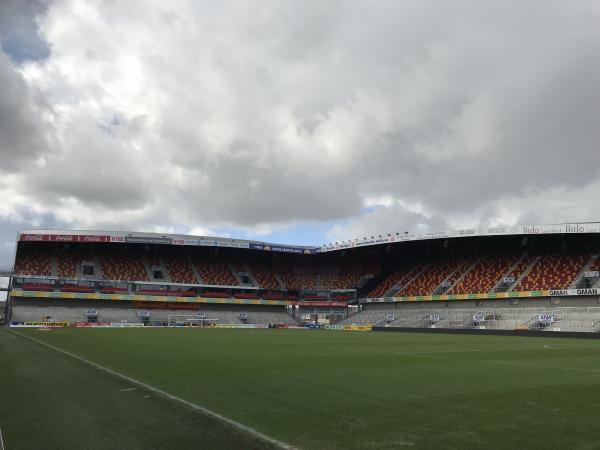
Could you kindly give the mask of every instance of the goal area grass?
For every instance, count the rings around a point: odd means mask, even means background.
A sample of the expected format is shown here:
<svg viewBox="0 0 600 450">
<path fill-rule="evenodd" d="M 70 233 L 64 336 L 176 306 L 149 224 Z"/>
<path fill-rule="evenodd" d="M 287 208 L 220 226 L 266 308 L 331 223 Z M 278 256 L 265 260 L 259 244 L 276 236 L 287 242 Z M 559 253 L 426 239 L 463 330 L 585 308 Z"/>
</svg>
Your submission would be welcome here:
<svg viewBox="0 0 600 450">
<path fill-rule="evenodd" d="M 318 330 L 126 328 L 122 329 L 57 329 L 44 333 L 34 329 L 0 330 L 0 427 L 7 450 L 36 448 L 91 449 L 205 448 L 210 449 L 251 449 L 278 448 L 280 442 L 301 449 L 471 449 L 589 449 L 600 448 L 600 340 L 581 339 L 405 333 L 343 332 Z"/>
</svg>

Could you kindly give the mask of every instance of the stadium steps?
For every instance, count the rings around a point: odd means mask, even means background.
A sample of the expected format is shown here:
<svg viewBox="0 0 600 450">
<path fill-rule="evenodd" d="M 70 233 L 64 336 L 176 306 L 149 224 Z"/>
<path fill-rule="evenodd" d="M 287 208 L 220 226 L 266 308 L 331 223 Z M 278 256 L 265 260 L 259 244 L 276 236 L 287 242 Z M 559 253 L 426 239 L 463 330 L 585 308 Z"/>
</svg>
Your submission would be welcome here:
<svg viewBox="0 0 600 450">
<path fill-rule="evenodd" d="M 104 278 L 103 273 L 102 266 L 101 266 L 99 257 L 97 253 L 94 248 L 92 248 L 91 253 L 92 262 L 94 263 L 95 277 L 96 278 L 101 280 Z"/>
<path fill-rule="evenodd" d="M 227 259 L 227 263 L 230 269 L 236 278 L 240 286 L 247 286 L 260 287 L 258 282 L 245 262 L 239 255 L 235 254 L 231 254 Z M 243 283 L 241 278 L 235 268 L 237 266 L 246 273 L 250 282 L 249 284 Z M 230 258 L 234 259 L 235 261 L 230 260 Z"/>
<path fill-rule="evenodd" d="M 446 293 L 451 292 L 453 288 L 465 278 L 477 265 L 481 260 L 482 258 L 480 257 L 462 274 L 446 289 L 444 293 Z M 452 275 L 450 275 L 445 281 L 447 281 L 451 279 Z"/>
<path fill-rule="evenodd" d="M 191 258 L 188 254 L 187 256 L 186 254 L 185 259 L 190 267 L 194 276 L 200 285 L 201 284 L 205 284 L 201 276 Z"/>
<path fill-rule="evenodd" d="M 225 258 L 226 264 L 232 274 L 236 280 L 239 286 L 244 286 L 245 284 L 243 283 L 241 278 L 239 274 L 235 269 L 233 263 L 228 259 L 230 258 Z"/>
<path fill-rule="evenodd" d="M 51 274 L 53 277 L 57 277 L 58 275 L 57 259 L 55 255 L 51 255 L 50 258 Z"/>
<path fill-rule="evenodd" d="M 160 263 L 163 271 L 164 281 L 166 281 L 170 283 L 172 282 L 172 278 L 171 278 L 169 270 L 165 262 L 162 258 L 159 258 Z"/>
<path fill-rule="evenodd" d="M 458 266 L 451 272 L 448 275 L 433 291 L 433 295 L 442 295 L 450 291 L 450 290 L 457 282 L 451 284 L 447 286 L 444 286 L 444 283 L 451 281 L 455 274 L 460 272 L 464 267 L 464 266 L 468 264 L 468 261 L 464 261 L 462 264 L 458 264 Z M 479 259 L 473 263 L 463 274 L 459 276 L 458 280 L 462 279 L 468 272 L 472 270 L 479 260 Z"/>
<path fill-rule="evenodd" d="M 361 276 L 357 282 L 357 289 L 362 289 L 369 281 L 370 280 L 374 278 L 374 274 L 370 273 L 369 274 L 365 274 Z"/>
<path fill-rule="evenodd" d="M 592 266 L 598 258 L 597 254 L 592 255 L 585 265 L 582 268 L 580 272 L 577 276 L 573 281 L 569 287 L 571 289 L 584 288 L 588 286 L 581 286 L 582 282 L 588 282 L 585 278 L 585 274 Z"/>
<path fill-rule="evenodd" d="M 533 269 L 540 261 L 543 258 L 540 256 L 536 256 L 533 260 L 525 269 L 516 279 L 514 283 L 508 288 L 507 292 L 510 292 L 514 290 L 521 282 Z"/>
<path fill-rule="evenodd" d="M 395 295 L 403 288 L 408 286 L 418 277 L 425 271 L 430 267 L 426 264 L 422 268 L 418 269 L 413 269 L 395 285 L 385 294 L 386 297 L 390 297 Z M 405 278 L 408 281 L 403 282 Z"/>
<path fill-rule="evenodd" d="M 276 279 L 279 284 L 281 289 L 285 289 L 286 287 L 286 285 L 280 274 L 276 273 L 273 273 L 275 279 Z"/>
<path fill-rule="evenodd" d="M 143 260 L 144 265 L 148 278 L 148 280 L 152 281 L 163 282 L 171 283 L 172 281 L 170 274 L 166 265 L 163 259 L 159 257 L 155 258 L 159 261 L 159 266 L 163 274 L 163 279 L 155 279 L 152 269 L 151 264 L 148 258 L 144 257 Z"/>
<path fill-rule="evenodd" d="M 150 263 L 146 257 L 144 257 L 146 256 L 142 257 L 142 261 L 146 275 L 147 279 L 151 281 L 155 281 L 153 275 L 150 265 Z"/>
<path fill-rule="evenodd" d="M 420 275 L 420 274 L 425 268 L 413 267 L 394 284 L 384 295 L 386 297 L 392 297 L 396 295 L 402 288 L 406 283 L 403 282 L 408 279 L 407 283 L 412 281 L 413 277 L 413 272 L 415 277 Z"/>
<path fill-rule="evenodd" d="M 510 286 L 504 286 L 503 282 L 504 278 L 510 275 L 521 263 L 528 255 L 529 252 L 526 251 L 502 274 L 493 288 L 490 292 L 505 292 L 509 290 Z"/>
<path fill-rule="evenodd" d="M 389 268 L 384 268 L 381 272 L 375 274 L 371 277 L 366 279 L 364 285 L 360 289 L 359 294 L 360 296 L 369 297 L 371 292 L 373 292 L 380 284 L 384 283 L 387 278 L 391 276 L 394 271 Z"/>
</svg>

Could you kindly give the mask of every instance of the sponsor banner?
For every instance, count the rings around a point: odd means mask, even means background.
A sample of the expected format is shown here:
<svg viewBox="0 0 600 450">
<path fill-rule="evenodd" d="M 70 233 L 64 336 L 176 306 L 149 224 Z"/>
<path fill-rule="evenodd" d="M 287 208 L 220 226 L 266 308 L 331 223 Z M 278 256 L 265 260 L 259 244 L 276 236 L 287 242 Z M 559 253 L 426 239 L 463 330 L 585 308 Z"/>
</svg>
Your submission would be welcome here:
<svg viewBox="0 0 600 450">
<path fill-rule="evenodd" d="M 70 323 L 71 322 L 65 321 L 50 321 L 46 322 L 24 322 L 24 326 L 33 327 L 69 327 Z"/>
<path fill-rule="evenodd" d="M 495 299 L 512 298 L 535 297 L 549 297 L 551 291 L 544 290 L 542 291 L 521 291 L 494 293 L 481 293 L 463 294 L 441 295 L 412 296 L 404 297 L 397 297 L 386 298 L 385 302 L 394 302 L 435 301 L 469 300 L 478 300 Z M 383 302 L 383 300 L 377 298 L 373 299 L 364 298 L 359 300 L 360 303 L 376 303 Z"/>
<path fill-rule="evenodd" d="M 600 289 L 596 288 L 588 288 L 586 289 L 574 289 L 552 290 L 549 291 L 549 295 L 554 297 L 559 296 L 593 296 L 600 295 Z"/>
<path fill-rule="evenodd" d="M 49 235 L 35 234 L 21 234 L 20 237 L 20 241 L 40 241 L 49 240 Z"/>
<path fill-rule="evenodd" d="M 180 303 L 197 304 L 201 303 L 222 304 L 259 305 L 279 306 L 290 305 L 296 303 L 295 301 L 285 300 L 269 300 L 247 299 L 221 298 L 191 297 L 156 296 L 127 294 L 112 294 L 90 293 L 57 292 L 37 291 L 29 291 L 18 289 L 13 289 L 10 294 L 14 297 L 37 298 L 81 299 L 86 300 L 101 300 L 124 301 L 148 302 L 157 303 Z"/>
<path fill-rule="evenodd" d="M 106 327 L 110 327 L 111 325 L 110 323 L 106 322 L 97 322 L 93 323 L 87 322 L 76 322 L 72 324 L 73 327 L 78 328 L 85 328 Z"/>
<path fill-rule="evenodd" d="M 293 304 L 297 304 L 301 307 L 346 307 L 349 305 L 348 304 L 344 302 L 328 301 L 306 301 L 302 302 L 293 302 Z"/>
<path fill-rule="evenodd" d="M 250 249 L 278 252 L 284 253 L 305 254 L 313 254 L 317 252 L 318 248 L 307 248 L 291 246 L 278 245 L 262 243 L 250 243 L 249 246 Z"/>
<path fill-rule="evenodd" d="M 64 242 L 109 242 L 109 236 L 101 235 L 87 235 L 65 234 L 27 234 L 20 234 L 20 241 L 41 241 Z"/>
<path fill-rule="evenodd" d="M 372 331 L 372 325 L 324 325 L 323 328 L 327 330 L 340 331 Z"/>
<path fill-rule="evenodd" d="M 173 243 L 171 238 L 153 237 L 131 236 L 126 236 L 124 242 L 128 243 L 147 244 L 165 244 L 169 245 Z"/>
<path fill-rule="evenodd" d="M 554 315 L 546 313 L 544 313 L 538 315 L 538 321 L 539 323 L 550 324 L 554 321 Z"/>
<path fill-rule="evenodd" d="M 381 297 L 377 298 L 365 298 L 359 299 L 360 304 L 361 303 L 386 303 L 393 302 L 395 301 L 394 297 Z"/>
<path fill-rule="evenodd" d="M 549 234 L 571 234 L 600 233 L 600 223 L 571 223 L 569 224 L 547 224 L 523 226 L 499 227 L 487 227 L 466 229 L 450 231 L 438 231 L 422 233 L 416 233 L 392 234 L 367 237 L 328 244 L 321 247 L 320 252 L 332 251 L 350 248 L 398 242 L 439 239 L 478 236 L 526 235 Z"/>
<path fill-rule="evenodd" d="M 79 242 L 109 242 L 109 236 L 97 235 L 80 235 L 79 238 Z"/>
<path fill-rule="evenodd" d="M 119 322 L 111 322 L 109 327 L 124 328 L 143 327 L 144 327 L 144 323 L 139 323 Z"/>
<path fill-rule="evenodd" d="M 222 324 L 216 323 L 210 328 L 220 328 L 241 329 L 250 329 L 263 328 L 267 328 L 267 326 L 265 325 L 249 324 Z"/>
</svg>

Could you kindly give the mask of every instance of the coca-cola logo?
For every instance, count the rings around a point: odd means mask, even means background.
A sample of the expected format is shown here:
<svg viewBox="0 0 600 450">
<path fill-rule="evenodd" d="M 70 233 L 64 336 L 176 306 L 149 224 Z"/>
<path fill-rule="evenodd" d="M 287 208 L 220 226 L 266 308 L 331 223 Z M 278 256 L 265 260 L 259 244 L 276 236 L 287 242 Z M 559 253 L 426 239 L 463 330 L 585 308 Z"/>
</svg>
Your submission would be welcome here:
<svg viewBox="0 0 600 450">
<path fill-rule="evenodd" d="M 69 235 L 58 235 L 53 238 L 57 241 L 70 242 L 75 240 L 75 236 Z"/>
<path fill-rule="evenodd" d="M 84 236 L 80 236 L 80 240 L 84 242 L 103 242 L 106 240 L 104 236 L 99 236 L 88 235 Z"/>
<path fill-rule="evenodd" d="M 37 235 L 29 234 L 25 234 L 21 236 L 21 240 L 28 241 L 40 241 L 44 240 L 44 235 Z"/>
</svg>

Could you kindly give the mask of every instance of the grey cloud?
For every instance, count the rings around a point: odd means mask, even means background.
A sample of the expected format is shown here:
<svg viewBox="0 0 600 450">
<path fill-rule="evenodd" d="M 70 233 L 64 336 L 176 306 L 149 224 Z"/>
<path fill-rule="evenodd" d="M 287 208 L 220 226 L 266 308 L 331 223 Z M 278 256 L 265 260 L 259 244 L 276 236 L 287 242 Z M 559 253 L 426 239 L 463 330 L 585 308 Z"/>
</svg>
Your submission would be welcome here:
<svg viewBox="0 0 600 450">
<path fill-rule="evenodd" d="M 31 91 L 19 73 L 15 71 L 9 60 L 4 53 L 0 52 L 0 97 L 0 171 L 13 171 L 25 162 L 31 163 L 32 159 L 48 150 L 47 145 L 46 134 L 49 130 L 44 127 L 41 117 L 44 106 Z"/>
<path fill-rule="evenodd" d="M 5 60 L 0 73 L 23 92 L 37 92 L 56 112 L 54 126 L 42 125 L 54 144 L 45 151 L 31 103 L 10 102 L 13 123 L 0 130 L 0 136 L 13 136 L 10 154 L 44 155 L 45 165 L 34 168 L 28 193 L 30 200 L 52 205 L 59 198 L 64 216 L 76 216 L 80 206 L 68 207 L 69 197 L 107 210 L 105 225 L 145 227 L 150 224 L 180 227 L 182 222 L 205 226 L 247 227 L 307 221 L 349 220 L 349 226 L 331 233 L 360 233 L 364 230 L 419 227 L 446 228 L 469 217 L 482 223 L 528 219 L 576 220 L 592 196 L 600 153 L 597 148 L 600 137 L 600 10 L 595 1 L 566 2 L 557 0 L 510 3 L 500 1 L 308 2 L 183 2 L 158 8 L 146 1 L 97 3 L 94 19 L 75 16 L 68 0 L 55 1 L 40 23 L 40 33 L 53 50 L 46 60 L 22 65 L 40 73 L 26 84 Z M 364 212 L 365 198 L 388 196 L 404 204 L 420 204 L 427 213 L 416 213 L 399 206 Z M 555 188 L 561 204 L 542 194 Z M 144 211 L 134 218 L 121 215 L 122 210 Z M 84 61 L 80 55 L 100 55 Z"/>
<path fill-rule="evenodd" d="M 46 2 L 37 0 L 3 0 L 0 4 L 0 41 L 3 51 L 11 57 L 14 61 L 19 62 L 30 60 L 36 60 L 46 58 L 49 54 L 49 49 L 46 42 L 41 39 L 37 31 L 36 17 L 44 14 L 46 7 Z"/>
<path fill-rule="evenodd" d="M 136 125 L 130 126 L 130 122 L 121 123 L 117 120 L 96 123 L 83 119 L 79 119 L 61 143 L 61 152 L 48 157 L 45 165 L 41 167 L 31 167 L 30 172 L 31 178 L 26 188 L 32 197 L 42 200 L 45 204 L 57 206 L 75 199 L 85 205 L 92 207 L 100 206 L 109 210 L 134 209 L 143 208 L 150 196 L 150 188 L 153 181 L 144 177 L 144 167 L 135 156 L 136 152 L 131 146 L 131 140 L 135 139 Z M 113 130 L 113 128 L 125 128 L 125 130 Z"/>
<path fill-rule="evenodd" d="M 360 194 L 384 192 L 413 201 L 418 199 L 432 208 L 446 212 L 472 210 L 504 196 L 525 195 L 529 188 L 562 185 L 579 187 L 588 183 L 598 156 L 593 144 L 598 141 L 600 69 L 597 56 L 600 52 L 594 16 L 586 14 L 585 7 L 573 12 L 562 3 L 507 7 L 498 3 L 474 4 L 466 1 L 437 12 L 439 4 L 411 4 L 407 7 L 387 4 L 385 8 L 369 8 L 353 3 L 338 5 L 341 24 L 322 21 L 328 32 L 312 31 L 325 39 L 314 41 L 303 39 L 302 32 L 292 48 L 293 32 L 279 33 L 276 25 L 273 40 L 287 42 L 289 57 L 270 61 L 272 71 L 281 73 L 268 88 L 254 83 L 251 95 L 237 90 L 235 76 L 230 86 L 244 101 L 265 91 L 266 99 L 289 107 L 297 114 L 293 119 L 297 127 L 329 121 L 334 110 L 347 108 L 349 116 L 361 121 L 369 135 L 357 150 L 355 163 L 340 171 L 334 164 L 329 172 L 306 176 L 313 197 L 303 189 L 293 190 L 295 178 L 303 179 L 302 173 L 271 160 L 268 177 L 250 162 L 239 168 L 226 158 L 203 173 L 213 181 L 211 195 L 216 200 L 211 209 L 218 216 L 242 223 L 255 223 L 265 216 L 274 221 L 286 221 L 308 213 L 311 218 L 331 219 L 355 213 L 360 206 Z M 478 133 L 476 122 L 458 133 L 453 127 L 480 97 L 488 99 L 490 143 L 468 144 L 469 133 Z M 243 135 L 249 123 L 236 123 L 243 138 L 256 148 L 253 154 L 259 159 L 269 141 L 282 146 L 281 152 L 291 151 L 276 139 L 277 125 L 260 128 L 255 136 Z M 381 105 L 389 123 L 379 126 L 373 112 L 352 106 L 358 93 Z M 298 207 L 263 211 L 270 192 Z M 266 190 L 255 197 L 243 186 L 246 179 L 257 177 L 266 182 Z M 243 115 L 253 124 L 274 105 L 250 103 L 257 116 Z M 273 23 L 287 19 L 287 10 L 273 15 Z M 202 167 L 206 170 L 206 154 L 198 147 Z M 313 211 L 307 213 L 303 207 L 308 198 Z M 233 109 L 237 115 L 246 108 L 241 103 Z M 576 36 L 564 30 L 579 28 Z M 228 197 L 220 203 L 220 193 Z M 326 195 L 333 190 L 339 195 Z"/>
</svg>

